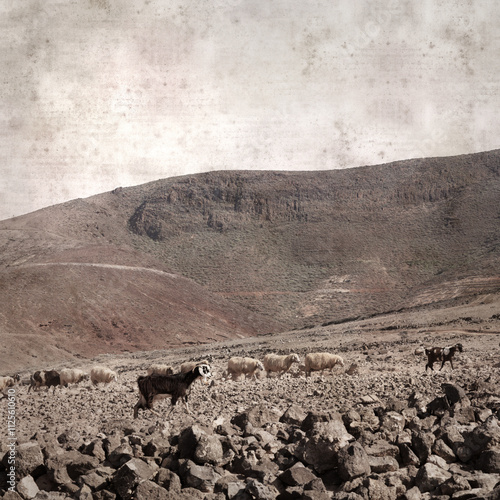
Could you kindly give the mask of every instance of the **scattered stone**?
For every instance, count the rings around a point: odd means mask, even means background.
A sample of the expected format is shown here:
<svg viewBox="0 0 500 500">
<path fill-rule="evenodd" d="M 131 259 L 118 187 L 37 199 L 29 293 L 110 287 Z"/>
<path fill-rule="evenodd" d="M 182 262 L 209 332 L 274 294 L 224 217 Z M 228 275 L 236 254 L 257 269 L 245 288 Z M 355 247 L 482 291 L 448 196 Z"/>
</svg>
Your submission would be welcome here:
<svg viewBox="0 0 500 500">
<path fill-rule="evenodd" d="M 16 446 L 15 455 L 15 469 L 16 477 L 18 480 L 30 474 L 34 478 L 36 478 L 45 472 L 44 465 L 44 458 L 39 444 L 33 440 L 25 443 L 22 443 Z M 3 465 L 7 468 L 9 464 L 8 463 L 9 454 L 7 452 L 2 461 Z"/>
<path fill-rule="evenodd" d="M 291 405 L 286 411 L 280 418 L 279 421 L 286 424 L 291 425 L 300 426 L 301 424 L 307 416 L 307 413 L 300 407 L 296 405 Z"/>
<path fill-rule="evenodd" d="M 285 484 L 289 486 L 304 486 L 319 478 L 310 470 L 301 464 L 297 464 L 292 467 L 288 469 L 280 475 L 279 474 L 279 479 Z"/>
<path fill-rule="evenodd" d="M 340 449 L 338 453 L 338 471 L 340 476 L 344 481 L 348 481 L 360 476 L 368 475 L 371 471 L 368 454 L 363 447 L 357 442 L 351 444 Z"/>
<path fill-rule="evenodd" d="M 28 475 L 23 478 L 18 482 L 17 486 L 17 490 L 21 496 L 25 499 L 32 499 L 39 493 L 39 488 L 32 476 Z"/>
<path fill-rule="evenodd" d="M 132 458 L 117 470 L 113 477 L 113 484 L 115 489 L 120 496 L 125 499 L 129 499 L 132 498 L 133 492 L 137 485 L 144 481 L 150 480 L 155 475 L 155 470 L 142 460 L 137 458 Z"/>
<path fill-rule="evenodd" d="M 442 469 L 434 464 L 429 463 L 422 466 L 419 470 L 415 481 L 419 488 L 423 492 L 429 492 L 433 491 L 438 488 L 441 484 L 448 480 L 452 475 L 448 472 Z"/>
<path fill-rule="evenodd" d="M 214 471 L 212 467 L 202 466 L 196 464 L 190 460 L 184 460 L 180 467 L 179 472 L 183 482 L 186 486 L 195 488 L 203 492 L 207 492 L 209 493 L 214 491 L 214 487 L 216 482 L 221 476 Z"/>
<path fill-rule="evenodd" d="M 180 492 L 181 488 L 181 481 L 178 475 L 169 469 L 161 468 L 158 472 L 156 480 L 158 484 L 170 492 Z"/>
<path fill-rule="evenodd" d="M 160 486 L 156 483 L 149 480 L 147 480 L 140 483 L 137 487 L 134 496 L 134 500 L 171 500 L 172 498 L 171 494 L 164 488 Z"/>
<path fill-rule="evenodd" d="M 380 473 L 378 474 L 395 471 L 399 469 L 399 465 L 398 461 L 394 458 L 389 456 L 383 457 L 378 457 L 368 456 L 368 461 L 370 468 L 373 473 Z"/>
</svg>

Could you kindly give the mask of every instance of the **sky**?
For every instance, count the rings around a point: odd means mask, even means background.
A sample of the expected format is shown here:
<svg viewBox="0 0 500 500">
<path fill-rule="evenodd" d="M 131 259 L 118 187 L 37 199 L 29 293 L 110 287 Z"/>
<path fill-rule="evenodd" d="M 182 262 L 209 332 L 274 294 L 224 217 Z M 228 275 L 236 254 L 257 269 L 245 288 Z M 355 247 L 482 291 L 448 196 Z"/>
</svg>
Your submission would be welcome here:
<svg viewBox="0 0 500 500">
<path fill-rule="evenodd" d="M 240 169 L 279 170 L 326 170 L 376 164 L 419 157 L 458 155 L 499 148 L 500 10 L 494 0 L 209 0 L 0 0 L 0 220 L 70 200 L 168 177 L 217 170 Z"/>
</svg>

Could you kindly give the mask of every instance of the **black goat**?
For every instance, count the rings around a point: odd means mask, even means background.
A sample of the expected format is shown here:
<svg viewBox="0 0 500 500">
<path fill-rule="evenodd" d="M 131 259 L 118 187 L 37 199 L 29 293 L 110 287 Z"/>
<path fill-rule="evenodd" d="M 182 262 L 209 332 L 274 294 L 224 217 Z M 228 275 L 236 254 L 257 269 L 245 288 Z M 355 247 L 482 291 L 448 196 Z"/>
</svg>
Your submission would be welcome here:
<svg viewBox="0 0 500 500">
<path fill-rule="evenodd" d="M 138 377 L 138 384 L 140 395 L 139 401 L 134 408 L 134 419 L 138 418 L 138 409 L 148 409 L 156 415 L 160 416 L 153 408 L 154 401 L 162 396 L 170 396 L 172 405 L 170 410 L 167 415 L 167 418 L 173 410 L 178 399 L 181 398 L 188 412 L 191 413 L 188 406 L 188 391 L 192 383 L 197 379 L 201 377 L 205 382 L 211 375 L 211 371 L 209 365 L 205 364 L 200 364 L 187 373 L 181 373 L 165 375 L 155 374 Z"/>
<path fill-rule="evenodd" d="M 31 389 L 41 388 L 39 387 L 44 386 L 48 388 L 53 387 L 53 392 L 55 392 L 56 387 L 60 385 L 60 373 L 54 370 L 49 371 L 36 371 L 30 378 L 30 386 L 28 389 L 28 394 Z"/>
<path fill-rule="evenodd" d="M 432 371 L 434 362 L 441 361 L 441 365 L 440 370 L 442 369 L 446 361 L 449 361 L 452 369 L 453 367 L 452 359 L 456 352 L 456 351 L 463 352 L 463 348 L 462 344 L 458 343 L 453 346 L 443 348 L 435 347 L 428 349 L 426 347 L 425 351 L 428 360 L 425 369 L 427 370 L 428 366 Z"/>
</svg>

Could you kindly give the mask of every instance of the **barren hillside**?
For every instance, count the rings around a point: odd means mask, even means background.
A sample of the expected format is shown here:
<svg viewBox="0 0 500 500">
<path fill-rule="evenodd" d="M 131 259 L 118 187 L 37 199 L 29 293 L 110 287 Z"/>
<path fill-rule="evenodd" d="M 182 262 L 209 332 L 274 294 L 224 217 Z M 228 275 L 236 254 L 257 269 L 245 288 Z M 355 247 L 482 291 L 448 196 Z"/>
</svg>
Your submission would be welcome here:
<svg viewBox="0 0 500 500">
<path fill-rule="evenodd" d="M 353 169 L 316 172 L 266 172 L 224 171 L 162 180 L 137 187 L 121 188 L 83 200 L 77 200 L 0 222 L 0 287 L 3 299 L 0 305 L 0 331 L 5 369 L 95 353 L 154 349 L 339 323 L 395 311 L 429 311 L 472 303 L 498 305 L 500 285 L 498 266 L 500 250 L 500 150 L 465 156 L 414 160 Z"/>
</svg>

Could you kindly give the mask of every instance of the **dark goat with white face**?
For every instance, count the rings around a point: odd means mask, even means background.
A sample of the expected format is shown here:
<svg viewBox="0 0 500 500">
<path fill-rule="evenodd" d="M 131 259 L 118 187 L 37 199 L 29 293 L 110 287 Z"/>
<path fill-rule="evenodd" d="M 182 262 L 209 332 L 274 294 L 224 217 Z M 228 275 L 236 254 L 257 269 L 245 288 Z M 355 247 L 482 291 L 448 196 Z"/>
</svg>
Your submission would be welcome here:
<svg viewBox="0 0 500 500">
<path fill-rule="evenodd" d="M 428 360 L 425 369 L 427 370 L 428 366 L 432 371 L 434 362 L 438 362 L 441 361 L 441 365 L 440 370 L 442 369 L 446 361 L 449 361 L 452 369 L 453 367 L 452 359 L 456 352 L 456 351 L 463 352 L 463 347 L 461 343 L 458 343 L 453 346 L 441 348 L 439 347 L 435 347 L 428 349 L 426 347 L 425 351 Z"/>
<path fill-rule="evenodd" d="M 182 399 L 188 413 L 191 413 L 188 404 L 188 391 L 191 385 L 196 379 L 201 378 L 204 383 L 208 383 L 208 379 L 212 376 L 209 364 L 200 364 L 187 373 L 181 373 L 165 375 L 155 374 L 138 377 L 138 384 L 140 395 L 139 401 L 134 408 L 134 418 L 137 418 L 139 409 L 148 409 L 157 416 L 160 416 L 153 408 L 154 401 L 163 397 L 171 397 L 172 406 L 166 417 L 168 417 L 173 410 L 178 399 Z"/>
</svg>

